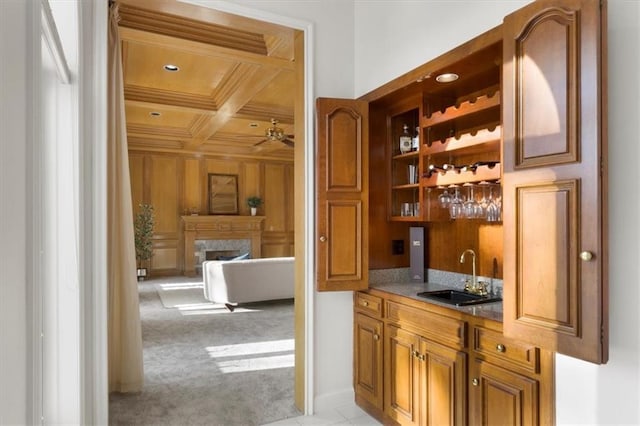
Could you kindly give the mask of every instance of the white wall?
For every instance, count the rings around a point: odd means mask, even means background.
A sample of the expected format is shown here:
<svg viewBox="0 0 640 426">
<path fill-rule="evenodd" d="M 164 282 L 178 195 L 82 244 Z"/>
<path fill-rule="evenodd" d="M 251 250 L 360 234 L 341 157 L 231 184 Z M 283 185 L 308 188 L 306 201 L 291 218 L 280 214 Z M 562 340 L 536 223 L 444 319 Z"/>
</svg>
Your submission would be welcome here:
<svg viewBox="0 0 640 426">
<path fill-rule="evenodd" d="M 0 424 L 27 424 L 27 387 L 26 296 L 26 163 L 26 126 L 27 62 L 26 3 L 21 0 L 0 1 L 0 54 L 3 64 L 0 68 L 0 233 L 0 318 Z M 11 60 L 11 67 L 4 66 Z"/>
<path fill-rule="evenodd" d="M 438 56 L 480 34 L 501 24 L 504 16 L 530 2 L 522 0 L 424 0 L 420 1 L 406 0 L 395 1 L 391 0 L 355 0 L 355 96 L 360 96 Z"/>
<path fill-rule="evenodd" d="M 640 86 L 638 80 L 640 73 L 640 1 L 609 0 L 609 86 L 609 191 L 610 271 L 609 275 L 610 297 L 610 359 L 607 365 L 599 366 L 557 355 L 556 374 L 557 381 L 556 406 L 558 424 L 640 424 L 640 287 L 637 280 L 640 275 L 640 209 L 638 183 L 640 179 L 637 165 L 640 159 L 638 136 L 640 132 Z M 454 47 L 458 44 L 500 23 L 503 15 L 524 5 L 527 1 L 408 1 L 356 1 L 355 70 L 356 95 L 367 93 L 381 84 Z M 408 23 L 409 30 L 399 30 L 399 23 Z"/>
</svg>

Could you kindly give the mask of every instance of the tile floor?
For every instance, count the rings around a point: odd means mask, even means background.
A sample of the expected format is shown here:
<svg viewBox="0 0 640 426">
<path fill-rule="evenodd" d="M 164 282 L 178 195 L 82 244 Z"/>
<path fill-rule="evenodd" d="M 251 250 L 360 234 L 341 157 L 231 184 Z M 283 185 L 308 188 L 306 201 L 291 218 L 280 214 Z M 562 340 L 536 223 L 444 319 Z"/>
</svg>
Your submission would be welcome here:
<svg viewBox="0 0 640 426">
<path fill-rule="evenodd" d="M 353 403 L 347 405 L 338 407 L 330 411 L 317 413 L 312 416 L 303 416 L 286 419 L 271 423 L 264 426 L 286 426 L 309 425 L 348 425 L 371 426 L 377 426 L 382 424 Z"/>
</svg>

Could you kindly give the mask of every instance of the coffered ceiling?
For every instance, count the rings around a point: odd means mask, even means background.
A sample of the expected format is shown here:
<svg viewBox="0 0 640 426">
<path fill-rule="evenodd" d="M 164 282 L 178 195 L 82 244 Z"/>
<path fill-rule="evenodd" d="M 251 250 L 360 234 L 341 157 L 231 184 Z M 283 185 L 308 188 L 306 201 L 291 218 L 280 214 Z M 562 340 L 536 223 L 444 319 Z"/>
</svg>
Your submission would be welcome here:
<svg viewBox="0 0 640 426">
<path fill-rule="evenodd" d="M 294 56 L 295 30 L 284 27 L 171 0 L 117 0 L 120 18 L 119 29 L 122 45 L 125 103 L 129 150 L 134 151 L 150 151 L 293 160 L 293 149 L 278 141 L 269 141 L 255 146 L 265 139 L 265 130 L 272 126 L 271 119 L 277 119 L 285 134 L 292 135 L 294 131 L 294 104 L 296 100 L 296 64 Z M 179 71 L 167 71 L 164 65 L 176 65 Z"/>
</svg>

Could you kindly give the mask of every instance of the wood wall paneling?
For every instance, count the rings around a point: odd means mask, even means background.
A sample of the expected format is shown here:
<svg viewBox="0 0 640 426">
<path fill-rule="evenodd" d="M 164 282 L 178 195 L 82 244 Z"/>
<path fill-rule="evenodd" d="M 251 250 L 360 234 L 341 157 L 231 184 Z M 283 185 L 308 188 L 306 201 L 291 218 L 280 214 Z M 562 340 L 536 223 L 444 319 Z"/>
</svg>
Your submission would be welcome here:
<svg viewBox="0 0 640 426">
<path fill-rule="evenodd" d="M 264 203 L 263 207 L 266 215 L 264 232 L 282 232 L 286 230 L 286 220 L 285 216 L 286 212 L 285 175 L 285 166 L 280 164 L 265 164 L 264 175 L 264 182 L 265 190 Z"/>
<path fill-rule="evenodd" d="M 150 188 L 151 186 L 151 196 L 150 203 L 153 204 L 155 212 L 155 233 L 177 233 L 178 229 L 178 214 L 177 197 L 178 193 L 177 182 L 177 158 L 161 156 L 152 156 L 152 164 Z"/>
<path fill-rule="evenodd" d="M 241 179 L 241 184 L 239 190 L 239 196 L 241 197 L 239 201 L 240 214 L 250 214 L 250 209 L 246 202 L 246 198 L 253 196 L 258 196 L 263 198 L 263 189 L 261 188 L 262 178 L 262 171 L 261 163 L 255 162 L 245 162 L 244 164 L 243 179 Z M 263 214 L 261 210 L 263 207 L 258 209 L 259 216 Z"/>
<path fill-rule="evenodd" d="M 428 268 L 470 274 L 472 269 L 470 258 L 462 265 L 459 260 L 463 251 L 467 249 L 473 249 L 477 256 L 477 275 L 489 277 L 502 278 L 503 260 L 502 251 L 502 225 L 472 220 L 460 220 L 443 223 L 430 223 L 428 234 Z"/>
<path fill-rule="evenodd" d="M 149 203 L 154 205 L 156 223 L 154 235 L 154 256 L 151 263 L 151 275 L 161 275 L 178 274 L 184 272 L 183 255 L 184 238 L 180 223 L 180 215 L 194 208 L 201 214 L 206 214 L 208 210 L 208 173 L 238 174 L 239 215 L 249 215 L 249 209 L 246 203 L 246 197 L 253 195 L 260 195 L 265 201 L 258 214 L 265 215 L 268 221 L 263 233 L 262 257 L 286 257 L 294 255 L 294 196 L 294 181 L 293 164 L 278 161 L 234 160 L 227 160 L 181 155 L 161 154 L 135 151 L 129 157 L 133 207 L 135 212 L 139 203 Z"/>
<path fill-rule="evenodd" d="M 175 272 L 178 264 L 177 251 L 179 236 L 178 207 L 178 200 L 181 192 L 179 188 L 180 176 L 180 171 L 184 171 L 178 158 L 161 155 L 154 155 L 149 158 L 150 168 L 149 172 L 150 178 L 149 182 L 150 196 L 149 203 L 153 205 L 155 217 L 154 226 L 154 254 L 152 260 L 152 273 L 158 274 L 160 271 Z"/>
<path fill-rule="evenodd" d="M 144 157 L 141 155 L 130 155 L 129 159 L 130 179 L 133 211 L 134 215 L 137 213 L 139 204 L 143 203 L 143 196 L 144 192 L 143 187 L 144 163 Z"/>
<path fill-rule="evenodd" d="M 183 192 L 184 196 L 181 205 L 180 211 L 183 213 L 191 212 L 192 210 L 201 211 L 201 189 L 203 183 L 200 178 L 200 161 L 197 159 L 185 159 L 184 164 L 184 180 L 183 178 L 184 188 Z"/>
</svg>

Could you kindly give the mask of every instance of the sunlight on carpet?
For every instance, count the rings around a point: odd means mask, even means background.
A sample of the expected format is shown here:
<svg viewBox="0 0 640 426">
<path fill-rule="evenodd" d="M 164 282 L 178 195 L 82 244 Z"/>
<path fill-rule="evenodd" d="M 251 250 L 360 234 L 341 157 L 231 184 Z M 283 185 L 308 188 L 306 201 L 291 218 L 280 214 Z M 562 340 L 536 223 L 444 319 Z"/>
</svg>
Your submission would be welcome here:
<svg viewBox="0 0 640 426">
<path fill-rule="evenodd" d="M 178 309 L 183 316 L 204 315 L 227 314 L 231 313 L 224 304 L 214 303 L 204 298 L 203 282 L 188 283 L 182 282 L 170 283 L 165 283 L 155 284 L 155 288 L 163 306 L 166 308 Z M 252 309 L 244 307 L 237 307 L 233 313 L 252 312 L 259 312 L 259 309 Z"/>
<path fill-rule="evenodd" d="M 228 345 L 213 346 L 205 348 L 212 359 L 216 360 L 216 363 L 222 373 L 232 373 L 275 369 L 282 368 L 290 368 L 294 367 L 294 339 L 279 340 Z M 256 356 L 256 355 L 270 354 L 267 356 Z"/>
</svg>

